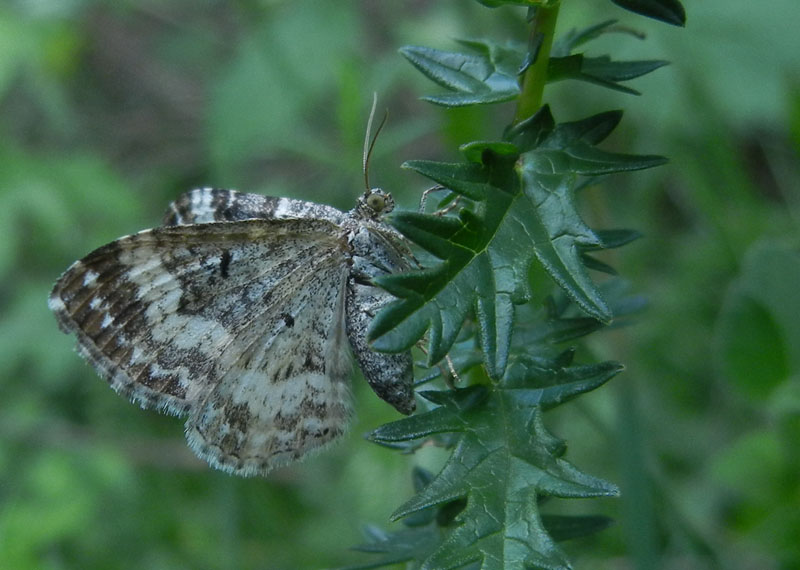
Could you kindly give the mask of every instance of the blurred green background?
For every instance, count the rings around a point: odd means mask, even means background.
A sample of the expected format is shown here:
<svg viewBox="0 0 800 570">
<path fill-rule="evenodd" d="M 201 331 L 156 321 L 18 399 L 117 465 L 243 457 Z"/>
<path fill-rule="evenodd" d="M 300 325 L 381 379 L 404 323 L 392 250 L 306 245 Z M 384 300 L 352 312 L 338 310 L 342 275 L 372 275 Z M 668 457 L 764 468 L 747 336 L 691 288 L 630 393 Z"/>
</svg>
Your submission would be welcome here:
<svg viewBox="0 0 800 570">
<path fill-rule="evenodd" d="M 406 458 L 363 441 L 363 433 L 398 416 L 355 379 L 359 416 L 349 438 L 335 449 L 261 479 L 236 479 L 205 467 L 184 444 L 181 420 L 138 409 L 114 394 L 74 352 L 45 306 L 49 288 L 69 263 L 120 235 L 156 225 L 167 203 L 188 188 L 207 185 L 316 200 L 348 210 L 363 187 L 360 160 L 366 118 L 373 91 L 391 114 L 372 164 L 372 183 L 393 191 L 401 206 L 414 208 L 426 181 L 398 168 L 404 159 L 457 159 L 457 144 L 498 136 L 513 108 L 443 111 L 416 100 L 435 89 L 395 52 L 404 43 L 455 49 L 454 37 L 524 38 L 521 10 L 489 10 L 467 0 L 295 0 L 185 1 L 11 0 L 0 3 L 0 538 L 0 569 L 285 569 L 329 567 L 357 559 L 346 548 L 361 542 L 363 523 L 386 524 L 389 514 L 411 493 L 410 468 L 415 462 L 434 468 L 442 458 L 434 449 Z M 618 58 L 669 58 L 673 65 L 635 82 L 639 98 L 573 82 L 550 86 L 545 94 L 559 120 L 572 120 L 615 107 L 627 110 L 621 127 L 604 147 L 614 150 L 668 155 L 672 163 L 656 170 L 615 178 L 583 197 L 586 216 L 595 227 L 635 227 L 646 236 L 609 259 L 651 305 L 634 326 L 594 335 L 588 344 L 590 358 L 623 360 L 628 370 L 604 388 L 550 414 L 550 428 L 570 444 L 568 458 L 584 470 L 619 483 L 621 499 L 553 502 L 556 511 L 614 515 L 619 524 L 592 538 L 564 544 L 579 569 L 800 569 L 800 261 L 798 235 L 800 120 L 800 64 L 795 30 L 796 0 L 773 0 L 766 9 L 741 0 L 687 1 L 688 25 L 683 31 L 635 17 L 602 0 L 564 0 L 559 30 L 615 18 L 649 34 L 644 43 L 623 34 L 605 37 L 586 51 Z"/>
</svg>

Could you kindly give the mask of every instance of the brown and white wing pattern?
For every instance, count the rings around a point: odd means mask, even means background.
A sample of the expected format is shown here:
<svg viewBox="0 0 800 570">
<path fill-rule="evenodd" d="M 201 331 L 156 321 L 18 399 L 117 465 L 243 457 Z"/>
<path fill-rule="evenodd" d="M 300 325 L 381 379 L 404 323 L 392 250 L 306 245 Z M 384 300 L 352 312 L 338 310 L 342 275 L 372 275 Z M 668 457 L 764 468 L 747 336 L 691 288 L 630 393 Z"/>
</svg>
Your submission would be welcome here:
<svg viewBox="0 0 800 570">
<path fill-rule="evenodd" d="M 243 193 L 232 190 L 204 188 L 189 191 L 170 204 L 164 218 L 165 225 L 253 219 L 303 219 L 326 220 L 341 227 L 346 235 L 352 249 L 351 271 L 349 276 L 346 306 L 346 331 L 357 362 L 367 381 L 378 396 L 404 414 L 410 414 L 415 408 L 412 381 L 413 365 L 410 353 L 390 354 L 375 352 L 367 344 L 366 333 L 370 323 L 379 310 L 393 299 L 390 294 L 370 284 L 372 277 L 409 268 L 400 235 L 381 222 L 379 217 L 394 206 L 391 197 L 376 188 L 360 199 L 356 208 L 346 214 L 329 206 L 300 200 Z M 377 207 L 369 205 L 370 197 L 379 199 Z"/>
<path fill-rule="evenodd" d="M 225 189 L 201 188 L 192 190 L 183 194 L 169 205 L 162 220 L 165 226 L 184 224 L 231 221 L 240 221 L 248 219 L 307 219 L 326 220 L 339 226 L 346 214 L 330 206 L 296 199 L 267 196 Z"/>
<path fill-rule="evenodd" d="M 346 241 L 339 226 L 323 219 L 252 220 L 172 226 L 143 231 L 103 246 L 74 264 L 59 278 L 48 302 L 64 331 L 76 335 L 79 351 L 116 390 L 147 407 L 189 415 L 185 430 L 191 447 L 212 465 L 239 475 L 261 474 L 329 443 L 346 429 L 351 412 L 349 352 L 344 323 L 349 261 Z"/>
</svg>

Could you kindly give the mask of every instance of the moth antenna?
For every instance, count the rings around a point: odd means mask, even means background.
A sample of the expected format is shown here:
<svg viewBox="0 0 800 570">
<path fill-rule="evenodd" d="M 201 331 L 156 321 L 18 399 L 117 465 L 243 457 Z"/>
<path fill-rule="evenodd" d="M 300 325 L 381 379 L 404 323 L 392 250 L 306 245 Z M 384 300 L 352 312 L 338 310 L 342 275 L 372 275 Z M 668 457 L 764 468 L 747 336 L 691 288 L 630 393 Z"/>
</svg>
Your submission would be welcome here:
<svg viewBox="0 0 800 570">
<path fill-rule="evenodd" d="M 372 128 L 372 124 L 376 109 L 377 103 L 377 93 L 373 91 L 373 101 L 368 121 L 365 137 L 363 153 L 362 168 L 364 175 L 365 186 L 367 193 L 372 189 L 369 182 L 369 163 L 376 141 L 388 118 L 388 108 L 383 117 L 374 135 L 370 142 L 370 135 Z"/>
</svg>

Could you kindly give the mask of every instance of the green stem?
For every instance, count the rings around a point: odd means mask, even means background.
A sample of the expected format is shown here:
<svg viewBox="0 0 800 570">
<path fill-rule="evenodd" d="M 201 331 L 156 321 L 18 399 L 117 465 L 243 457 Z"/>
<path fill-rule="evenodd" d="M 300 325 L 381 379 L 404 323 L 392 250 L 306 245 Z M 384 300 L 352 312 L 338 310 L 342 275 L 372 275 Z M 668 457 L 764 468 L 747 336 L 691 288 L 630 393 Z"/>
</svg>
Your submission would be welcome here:
<svg viewBox="0 0 800 570">
<path fill-rule="evenodd" d="M 548 63 L 554 37 L 555 28 L 561 0 L 553 0 L 531 9 L 531 23 L 532 27 L 529 42 L 529 56 L 531 60 L 522 74 L 520 94 L 513 123 L 518 123 L 536 113 L 542 104 L 543 91 L 546 83 Z"/>
</svg>

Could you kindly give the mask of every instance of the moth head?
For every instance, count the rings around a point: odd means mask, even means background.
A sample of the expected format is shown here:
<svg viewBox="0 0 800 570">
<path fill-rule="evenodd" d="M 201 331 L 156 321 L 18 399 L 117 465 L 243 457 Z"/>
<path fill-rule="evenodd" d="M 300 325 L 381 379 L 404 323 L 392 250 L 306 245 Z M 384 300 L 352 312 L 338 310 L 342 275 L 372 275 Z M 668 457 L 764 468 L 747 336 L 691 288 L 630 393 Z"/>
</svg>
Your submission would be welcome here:
<svg viewBox="0 0 800 570">
<path fill-rule="evenodd" d="M 385 192 L 379 188 L 374 188 L 366 191 L 359 199 L 356 209 L 361 217 L 369 219 L 376 219 L 389 212 L 394 209 L 394 201 L 390 193 Z"/>
<path fill-rule="evenodd" d="M 368 219 L 377 219 L 382 215 L 391 211 L 394 207 L 394 202 L 390 194 L 379 188 L 371 188 L 369 181 L 369 163 L 377 138 L 386 122 L 388 115 L 388 109 L 370 141 L 370 135 L 377 102 L 377 93 L 373 93 L 373 101 L 365 135 L 362 167 L 364 176 L 365 190 L 356 207 L 357 212 L 360 217 Z"/>
</svg>

